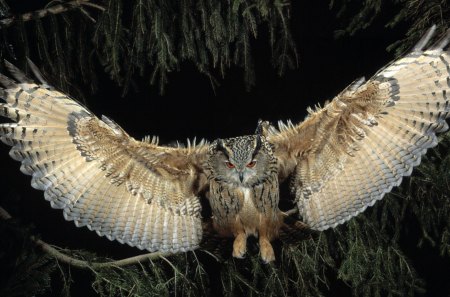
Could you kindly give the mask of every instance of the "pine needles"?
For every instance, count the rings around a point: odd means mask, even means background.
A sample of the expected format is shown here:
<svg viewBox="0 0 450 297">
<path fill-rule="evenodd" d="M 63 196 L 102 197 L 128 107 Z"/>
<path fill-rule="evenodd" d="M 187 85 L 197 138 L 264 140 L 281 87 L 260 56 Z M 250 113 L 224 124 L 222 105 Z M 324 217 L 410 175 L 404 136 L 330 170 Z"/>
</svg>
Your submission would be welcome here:
<svg viewBox="0 0 450 297">
<path fill-rule="evenodd" d="M 41 294 L 49 290 L 51 286 L 51 274 L 55 271 L 56 265 L 54 259 L 38 250 L 33 244 L 31 240 L 30 229 L 23 226 L 16 220 L 12 219 L 6 221 L 0 221 L 0 235 L 8 240 L 0 240 L 0 275 L 3 275 L 0 279 L 0 296 L 29 296 L 37 294 Z"/>
<path fill-rule="evenodd" d="M 420 38 L 428 28 L 435 24 L 439 27 L 437 36 L 441 36 L 450 25 L 450 5 L 449 1 L 433 0 L 396 0 L 392 1 L 372 0 L 363 1 L 363 2 L 351 0 L 330 0 L 330 8 L 337 9 L 337 14 L 341 19 L 348 20 L 343 29 L 335 31 L 337 37 L 347 34 L 352 35 L 367 28 L 376 20 L 382 20 L 387 28 L 393 28 L 402 23 L 408 24 L 408 30 L 405 38 L 395 42 L 388 47 L 388 50 L 395 51 L 396 56 L 400 56 L 410 49 Z M 395 11 L 397 12 L 387 17 L 380 12 Z M 393 6 L 397 9 L 388 9 Z"/>
<path fill-rule="evenodd" d="M 180 1 L 152 0 L 125 1 L 121 0 L 97 0 L 104 10 L 89 7 L 69 10 L 40 19 L 40 17 L 25 24 L 19 21 L 12 26 L 2 29 L 4 38 L 0 42 L 0 55 L 10 60 L 15 59 L 22 61 L 24 56 L 30 56 L 30 45 L 24 41 L 29 39 L 36 40 L 38 47 L 38 57 L 31 58 L 45 65 L 47 73 L 58 73 L 58 78 L 51 81 L 58 81 L 58 87 L 78 96 L 70 82 L 86 83 L 92 91 L 96 89 L 96 78 L 93 68 L 98 60 L 106 73 L 118 84 L 122 86 L 124 94 L 128 91 L 131 81 L 137 76 L 147 77 L 150 84 L 158 84 L 161 94 L 168 84 L 170 73 L 180 70 L 185 63 L 193 64 L 199 72 L 204 74 L 210 79 L 212 88 L 217 86 L 219 77 L 223 78 L 231 67 L 242 67 L 247 87 L 251 88 L 255 83 L 255 75 L 253 61 L 253 41 L 257 38 L 265 35 L 273 49 L 273 65 L 281 76 L 287 68 L 297 67 L 297 52 L 289 29 L 289 16 L 290 2 L 286 0 L 269 1 L 257 0 L 216 1 L 208 0 L 184 0 Z M 268 27 L 270 34 L 260 34 L 261 27 Z"/>
</svg>

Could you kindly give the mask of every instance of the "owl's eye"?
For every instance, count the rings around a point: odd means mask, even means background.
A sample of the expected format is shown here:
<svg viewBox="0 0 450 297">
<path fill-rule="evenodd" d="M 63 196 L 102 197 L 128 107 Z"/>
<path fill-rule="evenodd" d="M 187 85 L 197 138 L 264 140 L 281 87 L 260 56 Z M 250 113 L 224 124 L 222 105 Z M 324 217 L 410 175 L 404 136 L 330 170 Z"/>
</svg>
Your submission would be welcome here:
<svg viewBox="0 0 450 297">
<path fill-rule="evenodd" d="M 232 163 L 228 161 L 225 162 L 225 163 L 227 167 L 231 169 L 236 167 L 235 166 L 233 163 Z"/>
<path fill-rule="evenodd" d="M 254 167 L 256 163 L 256 162 L 257 161 L 253 160 L 246 165 L 246 166 L 250 168 Z"/>
</svg>

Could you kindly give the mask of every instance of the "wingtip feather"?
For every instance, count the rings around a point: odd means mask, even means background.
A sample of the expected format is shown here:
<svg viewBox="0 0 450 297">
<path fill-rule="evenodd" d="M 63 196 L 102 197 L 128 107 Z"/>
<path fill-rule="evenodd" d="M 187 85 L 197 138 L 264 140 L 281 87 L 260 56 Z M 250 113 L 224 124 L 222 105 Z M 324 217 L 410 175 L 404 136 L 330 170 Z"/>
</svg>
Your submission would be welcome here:
<svg viewBox="0 0 450 297">
<path fill-rule="evenodd" d="M 27 62 L 36 79 L 39 81 L 42 86 L 43 87 L 48 89 L 52 89 L 52 88 L 44 78 L 38 67 L 27 57 Z"/>
<path fill-rule="evenodd" d="M 429 42 L 436 30 L 436 26 L 434 23 L 434 25 L 430 27 L 424 35 L 417 43 L 413 48 L 412 52 L 421 52 Z"/>
<path fill-rule="evenodd" d="M 450 28 L 446 30 L 445 34 L 432 46 L 432 50 L 439 50 L 439 51 L 444 49 L 450 42 Z"/>
<path fill-rule="evenodd" d="M 32 81 L 17 67 L 13 64 L 7 60 L 5 58 L 4 63 L 7 69 L 14 79 L 20 83 L 32 83 Z"/>
</svg>

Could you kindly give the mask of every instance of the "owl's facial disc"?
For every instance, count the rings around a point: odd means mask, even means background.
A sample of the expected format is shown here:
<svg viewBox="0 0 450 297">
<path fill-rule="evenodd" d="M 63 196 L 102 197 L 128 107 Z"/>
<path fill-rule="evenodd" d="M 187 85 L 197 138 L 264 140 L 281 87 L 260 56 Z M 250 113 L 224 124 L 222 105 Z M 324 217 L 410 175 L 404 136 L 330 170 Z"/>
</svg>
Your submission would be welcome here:
<svg viewBox="0 0 450 297">
<path fill-rule="evenodd" d="M 244 166 L 246 167 L 244 167 L 240 164 L 246 164 L 241 162 L 236 162 L 242 166 L 235 167 L 237 166 L 229 160 L 226 160 L 225 163 L 226 167 L 230 170 L 234 170 L 238 175 L 240 183 L 244 183 L 244 180 L 247 180 L 249 175 L 250 177 L 253 170 L 254 171 L 252 168 L 254 168 L 256 164 L 256 160 L 253 159 Z"/>
<path fill-rule="evenodd" d="M 252 177 L 256 176 L 257 174 L 256 170 L 257 160 L 252 158 L 253 156 L 251 155 L 244 159 L 231 157 L 226 159 L 224 163 L 224 166 L 229 173 L 228 175 L 230 179 L 234 181 L 235 183 L 240 184 L 247 185 L 249 181 Z"/>
<path fill-rule="evenodd" d="M 211 158 L 211 162 L 215 170 L 215 177 L 221 180 L 231 182 L 240 186 L 251 186 L 260 181 L 262 173 L 264 173 L 268 164 L 267 159 L 262 149 L 261 138 L 258 136 L 245 136 L 243 137 L 239 137 L 220 140 L 217 141 L 215 153 Z"/>
</svg>

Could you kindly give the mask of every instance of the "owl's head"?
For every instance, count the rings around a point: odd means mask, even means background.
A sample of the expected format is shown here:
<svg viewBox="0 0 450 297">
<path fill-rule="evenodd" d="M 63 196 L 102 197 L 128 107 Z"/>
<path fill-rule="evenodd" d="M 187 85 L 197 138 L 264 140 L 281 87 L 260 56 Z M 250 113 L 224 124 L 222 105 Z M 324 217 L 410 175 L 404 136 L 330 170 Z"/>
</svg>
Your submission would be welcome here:
<svg viewBox="0 0 450 297">
<path fill-rule="evenodd" d="M 226 139 L 219 139 L 213 142 L 209 154 L 209 165 L 211 177 L 219 181 L 230 182 L 239 186 L 252 186 L 265 181 L 276 166 L 276 159 L 273 155 L 271 146 L 267 141 L 264 136 L 256 135 L 238 137 Z"/>
</svg>

